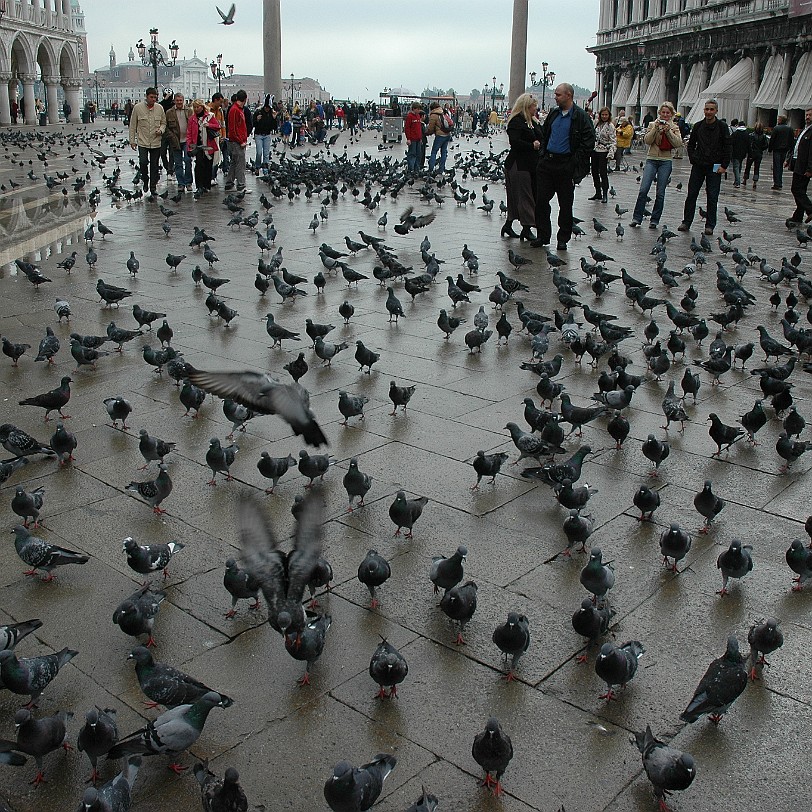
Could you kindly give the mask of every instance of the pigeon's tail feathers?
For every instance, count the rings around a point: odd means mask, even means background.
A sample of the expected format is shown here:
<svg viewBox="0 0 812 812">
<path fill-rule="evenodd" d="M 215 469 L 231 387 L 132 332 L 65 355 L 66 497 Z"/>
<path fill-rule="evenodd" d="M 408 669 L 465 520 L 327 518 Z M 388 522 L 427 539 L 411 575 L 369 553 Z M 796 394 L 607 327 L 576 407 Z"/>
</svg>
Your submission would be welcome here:
<svg viewBox="0 0 812 812">
<path fill-rule="evenodd" d="M 134 785 L 139 769 L 142 763 L 142 759 L 140 755 L 130 755 L 126 765 L 121 774 L 125 778 L 131 790 Z"/>
<path fill-rule="evenodd" d="M 57 653 L 57 658 L 58 666 L 60 669 L 69 662 L 76 656 L 80 653 L 74 650 L 71 650 L 66 647 Z M 85 562 L 87 559 L 85 557 Z"/>
<path fill-rule="evenodd" d="M 23 766 L 26 762 L 26 757 L 18 753 L 9 750 L 7 751 L 0 752 L 0 764 L 5 764 L 11 766 Z M 12 742 L 7 742 L 13 746 L 17 746 Z"/>
<path fill-rule="evenodd" d="M 645 732 L 635 732 L 631 741 L 636 745 L 641 754 L 645 754 L 647 751 L 656 741 L 649 725 L 647 725 Z"/>
<path fill-rule="evenodd" d="M 692 723 L 696 722 L 699 718 L 711 708 L 708 695 L 703 691 L 695 696 L 691 701 L 686 709 L 680 715 L 680 719 L 687 722 Z"/>
<path fill-rule="evenodd" d="M 397 764 L 397 760 L 395 755 L 385 754 L 377 754 L 369 764 L 364 765 L 363 769 L 377 773 L 382 783 Z"/>
<path fill-rule="evenodd" d="M 55 565 L 70 564 L 86 564 L 89 560 L 89 556 L 77 553 L 73 551 L 65 549 L 61 549 L 55 553 L 51 559 L 50 563 Z"/>
<path fill-rule="evenodd" d="M 125 739 L 120 741 L 109 750 L 107 754 L 108 760 L 115 760 L 124 757 L 148 755 L 151 751 L 145 740 L 145 730 L 141 729 L 131 734 Z"/>
<path fill-rule="evenodd" d="M 200 786 L 203 787 L 213 775 L 208 768 L 208 760 L 204 760 L 203 762 L 197 762 L 193 767 L 193 773 Z"/>
</svg>

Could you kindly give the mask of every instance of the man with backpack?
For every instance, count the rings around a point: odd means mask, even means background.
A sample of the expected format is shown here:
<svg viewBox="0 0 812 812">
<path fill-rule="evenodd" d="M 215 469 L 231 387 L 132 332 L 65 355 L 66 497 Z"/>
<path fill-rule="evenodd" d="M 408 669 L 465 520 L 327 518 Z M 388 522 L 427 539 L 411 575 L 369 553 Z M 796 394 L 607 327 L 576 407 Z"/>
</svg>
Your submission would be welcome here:
<svg viewBox="0 0 812 812">
<path fill-rule="evenodd" d="M 435 135 L 429 159 L 429 172 L 434 173 L 438 151 L 440 153 L 439 172 L 445 172 L 448 148 L 453 132 L 453 121 L 449 113 L 442 108 L 439 102 L 432 102 L 431 107 L 427 135 Z"/>
</svg>

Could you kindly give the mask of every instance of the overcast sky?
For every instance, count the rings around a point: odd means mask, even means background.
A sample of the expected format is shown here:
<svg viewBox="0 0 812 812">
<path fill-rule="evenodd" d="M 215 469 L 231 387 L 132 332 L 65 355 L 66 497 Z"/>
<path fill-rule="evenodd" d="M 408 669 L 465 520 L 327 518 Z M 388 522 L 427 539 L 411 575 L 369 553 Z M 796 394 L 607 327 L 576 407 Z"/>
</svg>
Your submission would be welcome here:
<svg viewBox="0 0 812 812">
<path fill-rule="evenodd" d="M 508 87 L 513 0 L 290 0 L 282 0 L 282 75 L 311 76 L 338 98 L 375 98 L 384 86 L 403 86 L 417 93 L 429 85 L 466 94 L 491 82 L 492 76 Z M 226 12 L 230 2 L 202 2 L 198 0 L 140 0 L 131 4 L 104 0 L 79 0 L 86 19 L 90 70 L 106 66 L 111 43 L 115 48 L 118 61 L 126 61 L 128 49 L 142 36 L 146 42 L 150 27 L 159 27 L 161 44 L 177 39 L 181 58 L 194 53 L 208 61 L 222 51 L 224 64 L 234 63 L 236 73 L 263 73 L 261 0 L 238 1 L 234 26 L 219 26 L 215 3 Z M 584 50 L 595 42 L 598 16 L 598 0 L 570 0 L 563 5 L 530 0 L 527 58 L 527 71 L 541 72 L 541 61 L 547 61 L 559 80 L 592 88 L 595 82 L 594 58 Z"/>
</svg>

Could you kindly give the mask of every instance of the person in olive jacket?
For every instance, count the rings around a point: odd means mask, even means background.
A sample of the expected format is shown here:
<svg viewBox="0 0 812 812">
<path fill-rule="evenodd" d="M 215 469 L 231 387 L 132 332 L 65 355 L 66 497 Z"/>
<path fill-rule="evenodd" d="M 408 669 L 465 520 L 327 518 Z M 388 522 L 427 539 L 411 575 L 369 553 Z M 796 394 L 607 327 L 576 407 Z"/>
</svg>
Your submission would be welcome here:
<svg viewBox="0 0 812 812">
<path fill-rule="evenodd" d="M 537 118 L 538 102 L 531 94 L 523 93 L 514 102 L 511 115 L 506 128 L 510 147 L 505 163 L 505 179 L 508 209 L 506 222 L 501 231 L 501 236 L 514 237 L 531 240 L 536 239 L 530 228 L 535 225 L 535 206 L 536 172 L 542 137 L 541 125 Z M 512 227 L 514 220 L 519 220 L 522 226 L 521 234 L 516 234 Z"/>
</svg>

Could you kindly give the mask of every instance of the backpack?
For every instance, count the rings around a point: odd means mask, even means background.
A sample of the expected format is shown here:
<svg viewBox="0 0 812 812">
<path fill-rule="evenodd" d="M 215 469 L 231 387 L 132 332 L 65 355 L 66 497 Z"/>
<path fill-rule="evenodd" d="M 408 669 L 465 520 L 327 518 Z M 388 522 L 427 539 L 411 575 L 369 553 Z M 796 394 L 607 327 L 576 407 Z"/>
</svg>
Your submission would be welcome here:
<svg viewBox="0 0 812 812">
<path fill-rule="evenodd" d="M 454 127 L 453 121 L 450 116 L 444 113 L 439 114 L 438 128 L 442 134 L 447 135 L 452 134 Z"/>
</svg>

